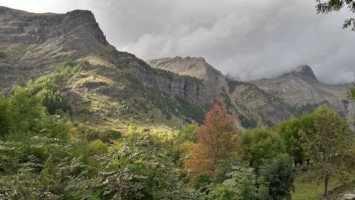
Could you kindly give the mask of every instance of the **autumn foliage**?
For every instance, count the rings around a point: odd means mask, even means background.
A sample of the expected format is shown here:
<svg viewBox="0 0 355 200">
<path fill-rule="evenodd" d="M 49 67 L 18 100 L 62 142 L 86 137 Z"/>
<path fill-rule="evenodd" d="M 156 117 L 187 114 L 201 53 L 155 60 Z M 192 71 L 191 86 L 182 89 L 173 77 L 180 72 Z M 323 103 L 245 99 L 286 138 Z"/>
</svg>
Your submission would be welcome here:
<svg viewBox="0 0 355 200">
<path fill-rule="evenodd" d="M 188 168 L 193 172 L 197 173 L 202 172 L 207 172 L 211 175 L 215 172 L 218 161 L 224 160 L 228 160 L 233 154 L 239 145 L 237 141 L 237 132 L 235 128 L 234 122 L 231 118 L 226 111 L 226 106 L 222 100 L 219 100 L 205 116 L 204 124 L 199 128 L 196 135 L 197 143 L 193 150 L 192 156 L 188 163 Z"/>
</svg>

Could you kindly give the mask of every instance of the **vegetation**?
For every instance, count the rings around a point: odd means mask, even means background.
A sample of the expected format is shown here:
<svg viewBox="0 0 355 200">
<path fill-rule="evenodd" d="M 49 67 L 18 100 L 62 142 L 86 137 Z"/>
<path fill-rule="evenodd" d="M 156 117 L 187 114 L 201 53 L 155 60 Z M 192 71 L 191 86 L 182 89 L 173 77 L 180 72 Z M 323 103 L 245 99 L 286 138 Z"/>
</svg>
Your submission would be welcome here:
<svg viewBox="0 0 355 200">
<path fill-rule="evenodd" d="M 243 145 L 241 150 L 244 160 L 248 161 L 250 164 L 256 171 L 258 173 L 260 168 L 266 160 L 270 160 L 275 158 L 279 154 L 285 153 L 285 149 L 283 141 L 279 135 L 270 131 L 266 129 L 252 129 L 247 131 L 242 134 L 241 140 Z"/>
<path fill-rule="evenodd" d="M 354 13 L 355 11 L 355 5 L 353 1 L 351 0 L 316 0 L 317 4 L 316 8 L 318 13 L 327 13 L 335 11 L 339 11 L 342 8 L 346 6 L 349 10 L 350 12 Z M 353 27 L 352 28 L 352 30 L 355 31 L 355 19 L 353 18 L 349 18 L 351 19 L 347 19 L 344 21 L 343 28 Z"/>
<path fill-rule="evenodd" d="M 312 167 L 315 176 L 324 181 L 324 192 L 323 196 L 327 196 L 328 192 L 328 183 L 330 176 L 346 178 L 349 173 L 351 173 L 352 167 L 354 163 L 354 151 L 352 137 L 349 138 L 347 122 L 331 110 L 325 107 L 324 108 L 320 107 L 317 111 L 313 113 L 314 116 L 313 121 L 315 130 L 311 132 L 307 131 L 302 131 L 303 146 L 309 153 L 310 158 L 313 162 Z"/>
<path fill-rule="evenodd" d="M 2 59 L 6 58 L 6 54 L 4 52 L 0 51 L 0 59 Z"/>
<path fill-rule="evenodd" d="M 355 82 L 353 82 L 354 88 L 351 88 L 348 92 L 348 99 L 354 101 L 355 101 Z"/>
<path fill-rule="evenodd" d="M 93 129 L 84 124 L 74 121 L 69 114 L 71 108 L 60 91 L 61 85 L 82 70 L 88 70 L 91 66 L 87 63 L 76 64 L 68 62 L 51 75 L 28 83 L 26 87 L 15 87 L 7 98 L 0 96 L 0 199 L 222 199 L 290 199 L 293 192 L 302 186 L 297 176 L 300 172 L 305 177 L 310 177 L 314 180 L 323 180 L 324 184 L 335 188 L 335 177 L 342 181 L 350 180 L 354 170 L 354 134 L 347 131 L 347 124 L 343 119 L 328 108 L 321 108 L 310 114 L 304 113 L 300 119 L 293 118 L 280 124 L 276 132 L 268 129 L 249 129 L 241 134 L 235 130 L 234 122 L 227 113 L 227 106 L 220 99 L 205 116 L 204 123 L 200 126 L 193 124 L 182 130 L 176 131 L 159 131 L 146 128 L 138 129 L 132 124 L 124 131 L 119 131 L 114 128 Z M 174 115 L 186 113 L 197 113 L 193 105 L 184 99 L 170 99 L 163 94 L 143 84 L 127 73 L 122 73 L 133 87 L 146 92 L 154 97 L 157 103 Z M 122 106 L 129 107 L 133 105 L 122 101 Z M 308 196 L 318 196 L 312 193 Z"/>
<path fill-rule="evenodd" d="M 229 115 L 228 115 L 226 110 L 226 106 L 222 101 L 218 101 L 206 115 L 204 123 L 199 129 L 196 136 L 197 140 L 197 143 L 193 150 L 192 157 L 188 165 L 189 169 L 196 173 L 205 172 L 212 176 L 215 172 L 218 162 L 222 160 L 226 160 L 232 156 L 238 146 L 237 139 L 237 133 L 234 125 L 234 121 L 230 119 Z"/>
<path fill-rule="evenodd" d="M 246 128 L 255 128 L 257 127 L 257 123 L 254 119 L 245 117 L 244 115 L 239 115 L 239 118 L 241 122 L 241 125 Z"/>
</svg>

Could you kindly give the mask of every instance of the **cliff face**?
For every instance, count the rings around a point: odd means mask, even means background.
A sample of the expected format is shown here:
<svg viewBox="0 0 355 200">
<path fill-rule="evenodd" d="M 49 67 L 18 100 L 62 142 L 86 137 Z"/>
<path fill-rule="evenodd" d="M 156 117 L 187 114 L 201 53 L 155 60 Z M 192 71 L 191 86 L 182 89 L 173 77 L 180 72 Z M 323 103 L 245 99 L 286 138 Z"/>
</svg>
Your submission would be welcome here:
<svg viewBox="0 0 355 200">
<path fill-rule="evenodd" d="M 177 57 L 173 58 L 165 58 L 146 61 L 154 68 L 167 70 L 182 75 L 191 76 L 203 80 L 204 89 L 203 94 L 208 94 L 213 99 L 223 99 L 228 105 L 230 113 L 235 117 L 242 127 L 249 127 L 243 121 L 248 121 L 246 120 L 255 121 L 259 126 L 276 124 L 283 120 L 287 119 L 291 116 L 291 112 L 287 109 L 287 105 L 280 99 L 263 91 L 253 84 L 235 81 L 229 79 L 220 72 L 207 63 L 203 58 L 186 57 L 186 58 Z"/>
<path fill-rule="evenodd" d="M 84 95 L 88 95 L 95 99 L 116 98 L 111 103 L 116 104 L 118 100 L 122 101 L 141 102 L 150 96 L 156 97 L 157 93 L 167 98 L 151 104 L 151 109 L 156 110 L 154 114 L 164 116 L 158 113 L 166 113 L 163 115 L 169 119 L 172 114 L 175 121 L 188 120 L 193 116 L 182 106 L 194 106 L 185 102 L 186 105 L 182 105 L 185 99 L 192 103 L 197 103 L 201 106 L 207 107 L 215 101 L 215 97 L 208 92 L 209 88 L 204 85 L 201 80 L 158 69 L 153 69 L 143 61 L 128 53 L 119 52 L 107 42 L 94 17 L 91 12 L 78 10 L 62 14 L 36 14 L 0 7 L 0 49 L 1 53 L 0 64 L 0 87 L 1 93 L 6 95 L 12 87 L 18 84 L 23 85 L 29 80 L 50 74 L 63 63 L 69 60 L 77 62 L 87 61 L 98 68 L 109 67 L 110 72 L 97 69 L 90 72 L 95 77 L 105 74 L 104 80 L 113 80 L 115 87 L 108 83 L 103 84 L 90 84 L 87 90 L 94 91 L 101 91 L 91 93 L 80 90 L 75 86 L 66 87 L 64 83 L 60 83 L 64 92 L 74 90 L 66 94 L 69 100 L 71 99 L 74 105 L 78 99 L 87 99 Z M 121 85 L 125 85 L 129 80 L 139 86 L 136 90 L 129 92 L 120 89 Z M 70 81 L 78 79 L 78 84 L 85 79 L 79 77 L 86 77 L 88 72 L 82 72 L 74 77 L 65 77 Z M 165 105 L 169 102 L 173 102 L 181 106 L 176 110 L 168 110 Z M 83 104 L 90 107 L 95 106 L 95 101 L 84 101 Z M 118 76 L 117 73 L 131 74 L 127 76 Z M 165 123 L 161 116 L 156 123 L 160 122 Z M 179 113 L 179 109 L 183 110 L 184 114 Z M 130 114 L 123 111 L 123 115 Z M 174 122 L 169 124 L 174 127 Z M 99 98 L 93 97 L 97 95 Z"/>
<path fill-rule="evenodd" d="M 16 84 L 20 84 L 32 78 L 40 77 L 53 71 L 57 65 L 69 60 L 87 60 L 95 64 L 114 65 L 133 74 L 144 81 L 148 84 L 169 94 L 183 96 L 195 101 L 201 101 L 207 104 L 213 102 L 213 99 L 207 98 L 200 96 L 199 85 L 187 78 L 181 77 L 177 75 L 153 69 L 148 65 L 131 54 L 127 53 L 119 52 L 107 42 L 93 15 L 90 11 L 84 11 L 78 10 L 62 14 L 36 14 L 0 7 L 0 43 L 1 51 L 5 53 L 6 57 L 4 60 L 0 60 L 0 86 L 2 93 L 6 93 L 12 87 Z"/>
<path fill-rule="evenodd" d="M 3 93 L 14 85 L 22 80 L 27 80 L 31 77 L 38 77 L 53 70 L 58 64 L 68 60 L 74 60 L 92 54 L 106 54 L 113 49 L 107 42 L 93 15 L 90 11 L 81 11 L 77 10 L 63 14 L 35 14 L 11 9 L 4 7 L 0 7 L 0 46 L 1 50 L 7 57 L 1 62 L 0 85 Z"/>
</svg>

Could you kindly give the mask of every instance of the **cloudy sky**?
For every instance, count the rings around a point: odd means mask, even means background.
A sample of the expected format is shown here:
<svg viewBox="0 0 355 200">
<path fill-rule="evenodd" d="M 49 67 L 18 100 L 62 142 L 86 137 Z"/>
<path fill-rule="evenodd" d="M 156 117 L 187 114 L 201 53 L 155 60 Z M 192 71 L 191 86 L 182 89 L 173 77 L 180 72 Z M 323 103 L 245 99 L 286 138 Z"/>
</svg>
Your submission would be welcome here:
<svg viewBox="0 0 355 200">
<path fill-rule="evenodd" d="M 355 67 L 355 33 L 348 29 L 343 31 L 342 24 L 345 19 L 355 16 L 345 9 L 337 13 L 323 14 L 317 15 L 315 8 L 316 0 L 188 0 L 0 0 L 0 5 L 33 12 L 50 12 L 63 13 L 76 9 L 84 9 L 91 10 L 94 14 L 109 42 L 119 50 L 133 53 L 143 59 L 151 59 L 164 57 L 187 56 L 204 57 L 206 61 L 219 70 L 239 80 L 250 80 L 274 77 L 291 70 L 300 65 L 309 64 L 320 81 L 327 83 L 334 84 L 354 81 Z"/>
</svg>

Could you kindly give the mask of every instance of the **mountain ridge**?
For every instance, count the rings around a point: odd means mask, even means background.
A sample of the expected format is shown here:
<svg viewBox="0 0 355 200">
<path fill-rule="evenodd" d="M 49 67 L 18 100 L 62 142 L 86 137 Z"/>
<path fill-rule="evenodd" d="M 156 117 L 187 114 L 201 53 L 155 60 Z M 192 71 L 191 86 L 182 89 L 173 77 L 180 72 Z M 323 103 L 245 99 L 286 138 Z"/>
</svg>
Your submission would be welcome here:
<svg viewBox="0 0 355 200">
<path fill-rule="evenodd" d="M 5 37 L 0 37 L 0 47 L 4 56 L 0 60 L 0 85 L 1 93 L 7 94 L 15 84 L 25 86 L 28 80 L 34 81 L 41 77 L 51 80 L 64 94 L 73 107 L 73 118 L 83 123 L 93 123 L 97 121 L 103 125 L 117 127 L 125 127 L 131 123 L 141 124 L 145 126 L 153 123 L 151 119 L 157 124 L 165 124 L 170 127 L 182 127 L 190 123 L 200 122 L 204 112 L 218 99 L 224 100 L 229 108 L 229 112 L 237 123 L 240 129 L 259 126 L 271 126 L 289 118 L 292 114 L 288 104 L 276 95 L 263 90 L 253 83 L 242 82 L 229 79 L 210 65 L 202 58 L 181 57 L 167 58 L 164 62 L 154 61 L 166 67 L 152 67 L 152 61 L 144 61 L 129 53 L 117 51 L 113 46 L 108 43 L 93 14 L 89 11 L 77 10 L 63 14 L 37 14 L 2 8 L 0 12 L 0 34 Z M 71 59 L 75 65 L 62 65 Z M 161 68 L 169 68 L 175 64 L 175 71 Z M 181 69 L 188 69 L 189 73 L 183 74 Z"/>
</svg>

